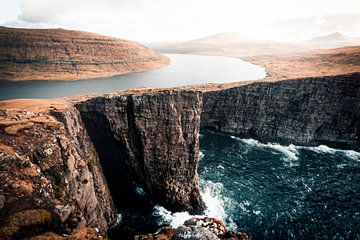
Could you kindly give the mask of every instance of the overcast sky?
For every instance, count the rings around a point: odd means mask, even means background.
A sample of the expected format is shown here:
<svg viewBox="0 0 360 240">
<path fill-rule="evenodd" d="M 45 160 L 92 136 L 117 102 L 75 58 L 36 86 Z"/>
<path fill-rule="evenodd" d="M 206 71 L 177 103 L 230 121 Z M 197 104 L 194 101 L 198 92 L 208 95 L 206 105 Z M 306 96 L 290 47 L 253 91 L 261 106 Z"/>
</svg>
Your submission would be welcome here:
<svg viewBox="0 0 360 240">
<path fill-rule="evenodd" d="M 0 0 L 0 24 L 5 26 L 20 27 L 57 27 L 84 30 L 143 42 L 175 40 L 187 40 L 202 37 L 220 32 L 239 32 L 245 37 L 283 41 L 301 41 L 312 37 L 337 31 L 350 35 L 360 37 L 360 0 Z"/>
</svg>

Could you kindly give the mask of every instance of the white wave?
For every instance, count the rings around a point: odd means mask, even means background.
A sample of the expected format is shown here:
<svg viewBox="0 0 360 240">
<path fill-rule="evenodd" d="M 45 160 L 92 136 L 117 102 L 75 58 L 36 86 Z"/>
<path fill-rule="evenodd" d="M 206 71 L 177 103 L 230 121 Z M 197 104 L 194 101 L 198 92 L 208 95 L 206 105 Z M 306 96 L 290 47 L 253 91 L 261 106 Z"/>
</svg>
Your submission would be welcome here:
<svg viewBox="0 0 360 240">
<path fill-rule="evenodd" d="M 307 149 L 317 153 L 325 153 L 332 154 L 336 152 L 338 150 L 329 147 L 325 145 L 320 145 L 316 147 L 310 147 L 298 146 L 299 149 Z"/>
<path fill-rule="evenodd" d="M 356 161 L 360 161 L 360 153 L 352 150 L 345 150 L 344 152 L 347 157 Z"/>
<path fill-rule="evenodd" d="M 329 147 L 325 145 L 320 145 L 316 147 L 309 147 L 301 146 L 297 146 L 298 149 L 305 149 L 310 150 L 317 153 L 333 154 L 338 153 L 345 155 L 346 157 L 356 161 L 360 161 L 360 153 L 356 151 L 352 150 L 346 150 L 336 149 Z"/>
<path fill-rule="evenodd" d="M 199 153 L 199 161 L 202 160 L 205 155 L 201 150 Z"/>
<path fill-rule="evenodd" d="M 225 210 L 224 207 L 224 202 L 221 196 L 222 196 L 223 185 L 220 183 L 215 183 L 211 181 L 204 181 L 202 182 L 203 188 L 202 192 L 201 190 L 203 200 L 205 203 L 207 208 L 205 212 L 206 217 L 207 216 L 214 217 L 223 221 L 225 220 L 226 216 Z"/>
<path fill-rule="evenodd" d="M 222 195 L 223 185 L 220 183 L 215 183 L 211 181 L 202 181 L 203 186 L 201 192 L 202 198 L 207 208 L 203 215 L 192 215 L 187 212 L 177 212 L 173 213 L 161 206 L 155 206 L 154 211 L 154 215 L 161 217 L 160 224 L 168 224 L 173 227 L 177 227 L 183 224 L 187 220 L 193 217 L 212 217 L 216 218 L 225 222 L 227 215 L 224 208 L 224 203 L 236 205 L 232 203 L 230 199 L 223 198 Z M 232 229 L 236 229 L 236 225 L 231 219 L 228 222 L 229 227 Z"/>
<path fill-rule="evenodd" d="M 154 212 L 152 213 L 156 216 L 157 216 L 161 217 L 160 222 L 160 224 L 168 224 L 173 227 L 178 227 L 183 224 L 186 220 L 187 220 L 194 216 L 192 215 L 191 215 L 187 212 L 177 212 L 173 213 L 170 211 L 161 206 L 158 205 L 154 207 Z"/>
<path fill-rule="evenodd" d="M 120 214 L 116 214 L 116 222 L 110 227 L 113 228 L 114 228 L 121 224 L 122 220 L 122 215 Z"/>
<path fill-rule="evenodd" d="M 229 136 L 233 139 L 241 141 L 246 144 L 252 146 L 259 147 L 263 147 L 270 148 L 277 151 L 282 153 L 286 156 L 283 160 L 288 162 L 288 164 L 293 166 L 298 164 L 295 162 L 290 162 L 293 160 L 298 160 L 298 156 L 299 154 L 298 150 L 301 149 L 305 149 L 313 151 L 313 152 L 321 154 L 321 153 L 332 154 L 338 153 L 343 154 L 347 157 L 356 161 L 360 161 L 360 152 L 359 152 L 352 150 L 344 150 L 336 149 L 329 147 L 325 145 L 321 145 L 314 147 L 298 146 L 291 144 L 288 146 L 281 145 L 276 143 L 261 143 L 260 141 L 253 139 L 244 139 L 233 136 Z"/>
<path fill-rule="evenodd" d="M 260 141 L 253 139 L 243 139 L 233 136 L 229 136 L 233 139 L 241 141 L 246 144 L 251 146 L 267 148 L 274 150 L 283 154 L 285 156 L 281 158 L 290 166 L 298 165 L 298 163 L 293 161 L 299 160 L 298 159 L 298 152 L 296 146 L 292 144 L 288 146 L 284 146 L 276 143 L 261 143 Z"/>
</svg>

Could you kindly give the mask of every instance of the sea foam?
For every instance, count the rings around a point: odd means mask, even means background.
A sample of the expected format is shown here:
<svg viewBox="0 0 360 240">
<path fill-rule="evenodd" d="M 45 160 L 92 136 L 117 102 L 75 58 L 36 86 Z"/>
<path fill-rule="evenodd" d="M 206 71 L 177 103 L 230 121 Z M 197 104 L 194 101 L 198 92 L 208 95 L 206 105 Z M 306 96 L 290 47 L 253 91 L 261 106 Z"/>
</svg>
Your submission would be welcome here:
<svg viewBox="0 0 360 240">
<path fill-rule="evenodd" d="M 158 205 L 154 207 L 154 215 L 160 217 L 160 224 L 168 224 L 173 227 L 177 227 L 183 224 L 187 220 L 193 217 L 212 217 L 216 218 L 225 222 L 227 215 L 225 211 L 224 204 L 232 204 L 233 206 L 231 199 L 225 199 L 222 195 L 223 185 L 220 183 L 215 183 L 211 181 L 201 181 L 202 188 L 201 192 L 202 198 L 207 208 L 204 213 L 204 215 L 192 215 L 187 212 L 173 212 L 169 211 L 163 207 Z M 228 223 L 231 229 L 236 229 L 236 224 L 230 220 Z"/>
<path fill-rule="evenodd" d="M 233 136 L 229 136 L 233 139 L 240 141 L 250 146 L 268 148 L 272 149 L 283 154 L 284 154 L 283 160 L 287 162 L 292 166 L 297 165 L 294 161 L 298 160 L 298 156 L 299 154 L 298 150 L 303 149 L 309 150 L 321 154 L 333 154 L 337 153 L 342 154 L 351 159 L 356 161 L 360 161 L 360 153 L 356 151 L 352 150 L 344 150 L 336 149 L 329 147 L 325 145 L 321 145 L 314 147 L 298 146 L 291 144 L 287 146 L 281 145 L 277 143 L 261 143 L 260 141 L 253 139 L 244 139 Z"/>
<path fill-rule="evenodd" d="M 230 136 L 231 138 L 242 142 L 250 146 L 254 147 L 271 149 L 275 151 L 283 154 L 282 160 L 284 161 L 286 165 L 291 166 L 297 166 L 298 164 L 297 159 L 298 161 L 298 154 L 297 148 L 296 146 L 292 144 L 288 146 L 284 146 L 277 143 L 261 143 L 260 141 L 253 139 L 244 139 L 233 136 Z"/>
</svg>

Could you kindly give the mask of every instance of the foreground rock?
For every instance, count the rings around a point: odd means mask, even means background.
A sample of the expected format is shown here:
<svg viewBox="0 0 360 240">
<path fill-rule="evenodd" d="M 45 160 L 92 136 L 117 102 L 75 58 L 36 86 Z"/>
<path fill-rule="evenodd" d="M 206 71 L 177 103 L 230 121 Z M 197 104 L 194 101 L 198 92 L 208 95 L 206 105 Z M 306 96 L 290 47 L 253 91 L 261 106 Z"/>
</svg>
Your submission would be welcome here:
<svg viewBox="0 0 360 240">
<path fill-rule="evenodd" d="M 186 221 L 180 226 L 176 228 L 166 227 L 160 229 L 154 234 L 140 235 L 135 237 L 136 240 L 222 240 L 249 240 L 247 234 L 239 232 L 227 230 L 223 222 L 219 220 L 212 218 L 206 217 L 204 218 L 192 218 Z"/>
<path fill-rule="evenodd" d="M 15 80 L 73 80 L 90 78 L 107 77 L 132 72 L 138 72 L 158 68 L 169 64 L 169 59 L 137 43 L 120 39 L 95 34 L 86 32 L 58 29 L 24 29 L 0 27 L 0 79 Z"/>
<path fill-rule="evenodd" d="M 54 231 L 58 233 L 70 234 L 80 226 L 98 229 L 99 235 L 105 235 L 108 227 L 114 223 L 116 211 L 94 147 L 89 138 L 77 110 L 73 107 L 64 103 L 57 108 L 53 106 L 49 106 L 46 111 L 28 108 L 28 110 L 11 110 L 1 111 L 0 138 L 0 197 L 1 201 L 0 224 L 0 239 L 17 239 L 34 236 L 49 231 Z"/>
</svg>

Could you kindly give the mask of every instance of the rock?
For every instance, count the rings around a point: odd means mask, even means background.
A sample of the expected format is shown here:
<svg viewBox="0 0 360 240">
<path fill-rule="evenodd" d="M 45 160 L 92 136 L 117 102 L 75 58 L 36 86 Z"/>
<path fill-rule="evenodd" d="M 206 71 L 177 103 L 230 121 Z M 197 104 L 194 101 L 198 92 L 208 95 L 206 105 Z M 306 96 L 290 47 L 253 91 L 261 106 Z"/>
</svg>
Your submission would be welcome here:
<svg viewBox="0 0 360 240">
<path fill-rule="evenodd" d="M 205 217 L 201 218 L 195 217 L 185 221 L 184 224 L 175 229 L 170 227 L 164 227 L 159 230 L 154 234 L 148 234 L 140 235 L 135 237 L 136 240 L 249 240 L 249 237 L 244 233 L 233 231 L 228 231 L 222 221 L 215 219 L 216 218 Z"/>
<path fill-rule="evenodd" d="M 83 216 L 86 223 L 84 227 L 98 227 L 101 234 L 105 234 L 109 226 L 113 225 L 116 219 L 116 210 L 100 165 L 99 158 L 83 124 L 79 112 L 70 104 L 62 104 L 55 110 L 40 110 L 32 109 L 33 115 L 29 116 L 19 114 L 22 122 L 31 121 L 37 122 L 30 127 L 28 135 L 17 134 L 13 135 L 6 134 L 4 131 L 0 131 L 0 178 L 5 184 L 0 184 L 0 188 L 6 198 L 7 203 L 1 210 L 0 226 L 10 217 L 9 213 L 13 213 L 20 210 L 53 209 L 59 219 L 52 219 L 57 225 L 51 228 L 61 229 L 65 227 L 76 228 L 78 224 L 72 217 Z M 0 119 L 0 129 L 4 129 L 9 119 Z M 60 138 L 62 141 L 53 141 Z M 9 118 L 15 113 L 11 112 Z"/>
<path fill-rule="evenodd" d="M 0 210 L 4 207 L 6 200 L 5 196 L 4 195 L 0 195 Z"/>
<path fill-rule="evenodd" d="M 337 148 L 360 149 L 360 142 L 358 138 L 360 134 L 360 99 L 360 73 L 326 77 L 308 78 L 275 82 L 260 82 L 234 88 L 205 92 L 203 98 L 203 109 L 201 115 L 201 127 L 214 129 L 221 132 L 248 138 L 252 137 L 265 142 L 275 142 L 285 144 L 308 145 L 313 146 L 323 144 Z"/>
<path fill-rule="evenodd" d="M 250 240 L 249 236 L 245 233 L 234 231 L 228 231 L 226 232 L 220 236 L 221 239 L 228 240 Z"/>
<path fill-rule="evenodd" d="M 65 228 L 62 232 L 65 236 L 66 234 L 66 236 L 71 234 L 71 229 L 69 228 Z"/>
<path fill-rule="evenodd" d="M 115 161 L 125 161 L 124 165 L 128 166 L 128 172 L 133 173 L 133 178 L 154 201 L 173 211 L 189 211 L 193 213 L 200 213 L 204 208 L 199 189 L 199 181 L 197 169 L 199 150 L 200 113 L 202 102 L 202 94 L 196 91 L 164 90 L 156 93 L 146 92 L 139 94 L 112 95 L 90 99 L 76 105 L 81 114 L 87 128 L 91 135 L 109 136 L 108 140 L 104 140 L 94 144 L 102 149 L 104 141 L 115 142 L 118 149 L 124 149 L 125 156 L 119 156 Z"/>
<path fill-rule="evenodd" d="M 75 217 L 70 217 L 72 218 L 68 219 L 67 224 L 69 227 L 69 228 L 73 229 L 77 227 L 78 227 L 78 226 L 80 222 L 79 218 Z"/>
<path fill-rule="evenodd" d="M 174 233 L 176 229 L 171 227 L 164 227 L 160 229 L 154 234 L 147 234 L 135 236 L 134 240 L 169 240 L 173 238 Z"/>
<path fill-rule="evenodd" d="M 224 234 L 227 230 L 223 222 L 214 218 L 207 217 L 201 218 L 194 217 L 184 222 L 183 226 L 194 227 L 200 227 L 204 229 L 208 230 L 213 233 L 217 236 Z"/>
<path fill-rule="evenodd" d="M 65 206 L 61 205 L 57 205 L 56 207 L 55 205 L 54 211 L 58 216 L 61 222 L 63 223 L 67 220 L 74 209 L 72 206 L 68 206 L 68 205 Z"/>
<path fill-rule="evenodd" d="M 219 238 L 214 233 L 207 229 L 202 227 L 194 226 L 189 226 L 191 227 L 185 226 L 181 226 L 176 229 L 176 230 L 172 239 L 175 240 L 219 240 Z"/>
</svg>

